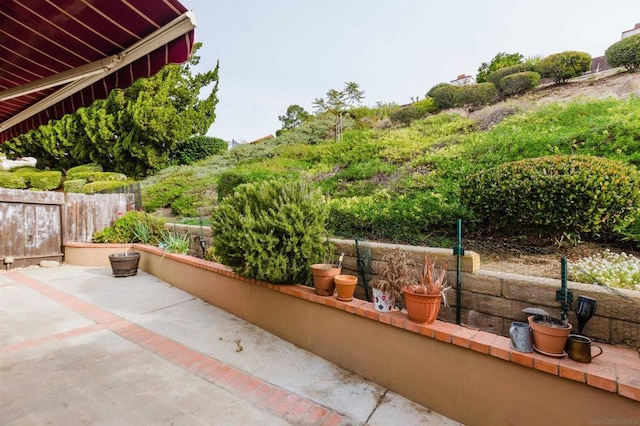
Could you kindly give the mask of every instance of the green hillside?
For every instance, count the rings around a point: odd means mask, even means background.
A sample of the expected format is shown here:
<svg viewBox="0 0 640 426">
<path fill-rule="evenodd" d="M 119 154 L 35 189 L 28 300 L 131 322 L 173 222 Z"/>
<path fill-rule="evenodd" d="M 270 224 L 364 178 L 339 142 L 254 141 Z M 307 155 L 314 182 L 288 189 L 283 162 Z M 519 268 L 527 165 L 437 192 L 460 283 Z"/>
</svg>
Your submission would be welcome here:
<svg viewBox="0 0 640 426">
<path fill-rule="evenodd" d="M 169 207 L 175 217 L 209 216 L 218 199 L 218 189 L 227 194 L 238 183 L 274 178 L 301 179 L 314 182 L 331 198 L 330 232 L 337 236 L 450 246 L 456 219 L 463 218 L 467 232 L 475 232 L 483 225 L 474 214 L 461 203 L 460 188 L 474 173 L 508 162 L 552 155 L 590 155 L 619 161 L 636 169 L 640 167 L 640 98 L 632 96 L 626 99 L 581 100 L 563 104 L 552 104 L 520 112 L 511 106 L 493 105 L 494 125 L 488 127 L 482 119 L 474 119 L 446 111 L 413 121 L 407 127 L 389 126 L 389 120 L 379 111 L 369 109 L 346 120 L 342 140 L 336 141 L 333 136 L 333 116 L 320 116 L 276 138 L 256 144 L 240 146 L 221 156 L 213 156 L 194 165 L 169 168 L 143 182 L 143 197 L 146 211 Z M 640 225 L 637 218 L 635 223 L 610 238 L 619 239 L 640 234 Z M 586 235 L 597 239 L 603 235 Z"/>
</svg>

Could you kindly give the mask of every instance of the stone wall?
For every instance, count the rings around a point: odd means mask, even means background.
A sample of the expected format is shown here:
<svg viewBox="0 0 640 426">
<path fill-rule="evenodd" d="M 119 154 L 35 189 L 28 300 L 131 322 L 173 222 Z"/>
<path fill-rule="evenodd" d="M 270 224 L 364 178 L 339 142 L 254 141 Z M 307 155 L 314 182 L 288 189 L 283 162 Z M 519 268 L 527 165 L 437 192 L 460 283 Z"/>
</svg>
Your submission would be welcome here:
<svg viewBox="0 0 640 426">
<path fill-rule="evenodd" d="M 522 309 L 529 307 L 543 308 L 553 316 L 560 317 L 560 302 L 556 301 L 556 290 L 561 289 L 559 280 L 482 270 L 480 255 L 467 250 L 461 258 L 461 323 L 470 327 L 506 336 L 512 321 L 527 321 Z M 596 314 L 585 327 L 582 333 L 598 341 L 640 348 L 640 292 L 629 290 L 617 290 L 617 294 L 609 289 L 593 285 L 569 282 L 569 288 L 573 293 L 574 300 L 581 295 L 596 299 L 598 303 Z M 438 267 L 447 262 L 448 281 L 454 287 L 447 292 L 450 307 L 441 309 L 439 319 L 448 322 L 456 322 L 456 258 L 449 249 L 378 243 L 365 241 L 357 243 L 366 283 L 370 283 L 381 269 L 384 254 L 397 247 L 406 252 L 418 264 L 423 264 L 424 255 L 428 254 Z M 343 273 L 359 276 L 359 282 L 355 297 L 364 300 L 369 300 L 357 262 L 358 256 L 354 240 L 332 239 L 336 247 L 335 260 L 341 252 L 345 253 L 343 264 Z M 189 254 L 202 258 L 202 252 L 199 242 L 201 231 L 204 236 L 206 247 L 212 246 L 213 240 L 210 227 L 167 224 L 168 229 L 190 233 L 191 249 Z M 569 323 L 578 325 L 573 310 L 569 315 Z"/>
</svg>

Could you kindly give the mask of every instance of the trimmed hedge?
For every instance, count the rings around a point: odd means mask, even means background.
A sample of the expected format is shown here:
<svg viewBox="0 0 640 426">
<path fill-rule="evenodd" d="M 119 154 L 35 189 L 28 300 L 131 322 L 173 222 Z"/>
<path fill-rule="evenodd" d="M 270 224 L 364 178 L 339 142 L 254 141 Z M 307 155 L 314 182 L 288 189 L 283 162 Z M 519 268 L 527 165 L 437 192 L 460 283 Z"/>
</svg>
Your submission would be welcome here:
<svg viewBox="0 0 640 426">
<path fill-rule="evenodd" d="M 84 179 L 74 179 L 70 180 L 65 180 L 63 183 L 63 188 L 65 192 L 79 193 L 83 193 L 82 187 L 88 182 Z"/>
<path fill-rule="evenodd" d="M 512 74 L 504 77 L 500 81 L 500 88 L 505 95 L 509 96 L 521 94 L 534 89 L 540 84 L 540 76 L 538 73 L 529 71 Z"/>
<path fill-rule="evenodd" d="M 495 84 L 488 82 L 484 82 L 482 83 L 462 86 L 459 95 L 459 100 L 458 104 L 461 106 L 466 106 L 477 107 L 490 104 L 497 96 L 497 90 Z"/>
<path fill-rule="evenodd" d="M 588 233 L 594 236 L 604 236 L 622 230 L 640 218 L 640 174 L 634 166 L 617 161 L 585 155 L 570 155 L 533 158 L 504 164 L 473 175 L 461 184 L 461 202 L 476 214 L 477 218 L 486 225 L 500 229 L 509 229 L 514 231 L 535 229 L 537 233 L 560 236 L 566 233 Z"/>
<path fill-rule="evenodd" d="M 114 172 L 95 172 L 88 171 L 84 172 L 77 172 L 72 175 L 71 179 L 84 179 L 89 182 L 112 181 L 127 181 L 127 176 L 123 174 Z M 69 178 L 69 175 L 66 176 Z"/>
<path fill-rule="evenodd" d="M 460 99 L 462 88 L 459 86 L 449 85 L 445 85 L 436 88 L 430 91 L 432 97 L 434 101 L 435 106 L 440 110 L 445 109 L 456 107 L 460 105 Z"/>
<path fill-rule="evenodd" d="M 426 117 L 431 114 L 435 113 L 439 110 L 435 105 L 433 98 L 427 98 L 422 100 L 401 108 L 391 114 L 389 118 L 393 121 L 404 125 L 408 125 L 413 121 Z"/>
<path fill-rule="evenodd" d="M 18 174 L 10 172 L 4 171 L 0 171 L 0 187 L 4 188 L 15 189 L 25 189 L 27 186 L 27 184 L 24 177 Z"/>
<path fill-rule="evenodd" d="M 610 66 L 615 67 L 624 67 L 631 72 L 636 72 L 640 67 L 640 34 L 637 34 L 623 39 L 611 45 L 605 52 L 606 59 Z"/>
<path fill-rule="evenodd" d="M 125 186 L 129 184 L 129 182 L 115 181 L 97 181 L 95 182 L 88 183 L 82 186 L 82 192 L 88 194 L 92 194 L 103 190 L 110 189 L 122 186 Z"/>
<path fill-rule="evenodd" d="M 86 172 L 102 172 L 103 170 L 102 165 L 95 163 L 88 163 L 90 164 L 81 165 L 73 167 L 67 170 L 66 175 L 67 179 L 73 179 L 73 175 L 77 173 Z"/>
<path fill-rule="evenodd" d="M 502 90 L 500 83 L 503 78 L 510 75 L 523 72 L 529 71 L 533 71 L 533 66 L 529 63 L 523 63 L 501 68 L 491 73 L 487 77 L 487 81 L 492 83 L 500 90 Z"/>
<path fill-rule="evenodd" d="M 43 172 L 29 174 L 29 185 L 31 189 L 46 191 L 57 189 L 61 185 L 62 179 L 62 172 L 58 171 L 41 171 Z"/>
<path fill-rule="evenodd" d="M 34 173 L 38 173 L 42 171 L 42 170 L 35 168 L 37 167 L 27 166 L 23 166 L 21 167 L 15 168 L 10 170 L 11 173 L 22 175 L 26 175 Z"/>
<path fill-rule="evenodd" d="M 541 60 L 537 65 L 537 69 L 541 77 L 553 79 L 556 84 L 565 83 L 570 79 L 581 75 L 590 70 L 592 59 L 588 53 L 575 51 L 568 51 L 550 55 Z"/>
<path fill-rule="evenodd" d="M 228 143 L 219 138 L 204 136 L 194 136 L 184 141 L 178 141 L 169 154 L 169 158 L 172 163 L 183 165 L 187 165 L 203 159 L 213 155 L 220 155 L 226 153 L 228 148 Z"/>
<path fill-rule="evenodd" d="M 310 265 L 328 261 L 325 257 L 331 253 L 331 246 L 328 240 L 325 225 L 329 211 L 327 202 L 319 189 L 312 189 L 307 183 L 278 180 L 240 186 L 233 194 L 223 199 L 214 211 L 212 218 L 212 228 L 214 239 L 215 255 L 220 262 L 231 267 L 237 273 L 243 276 L 280 284 L 311 284 Z"/>
</svg>

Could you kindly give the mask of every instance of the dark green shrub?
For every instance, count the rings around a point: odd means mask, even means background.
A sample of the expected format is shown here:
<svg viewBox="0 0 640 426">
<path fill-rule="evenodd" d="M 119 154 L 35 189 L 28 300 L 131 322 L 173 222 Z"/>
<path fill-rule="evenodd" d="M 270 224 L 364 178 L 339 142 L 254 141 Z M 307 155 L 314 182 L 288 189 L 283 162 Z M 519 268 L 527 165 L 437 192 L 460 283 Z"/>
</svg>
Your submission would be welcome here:
<svg viewBox="0 0 640 426">
<path fill-rule="evenodd" d="M 605 52 L 606 59 L 610 66 L 615 67 L 624 67 L 631 72 L 636 72 L 640 67 L 640 34 L 637 34 L 623 39 L 611 45 Z"/>
<path fill-rule="evenodd" d="M 187 165 L 213 155 L 220 155 L 226 153 L 228 148 L 227 142 L 219 138 L 204 136 L 195 136 L 183 141 L 178 141 L 171 151 L 169 157 L 171 164 Z"/>
<path fill-rule="evenodd" d="M 482 222 L 490 226 L 514 231 L 535 229 L 536 233 L 559 237 L 566 233 L 576 234 L 587 233 L 596 236 L 608 236 L 626 227 L 640 217 L 640 174 L 635 167 L 621 162 L 592 156 L 572 155 L 540 157 L 508 163 L 476 173 L 462 183 L 461 194 L 462 203 L 472 210 Z"/>
<path fill-rule="evenodd" d="M 265 170 L 245 169 L 233 169 L 220 173 L 218 180 L 218 200 L 220 201 L 228 195 L 233 194 L 237 186 L 244 184 L 276 179 L 282 176 L 274 172 Z"/>
<path fill-rule="evenodd" d="M 395 122 L 405 125 L 409 125 L 412 121 L 426 117 L 431 114 L 435 113 L 439 110 L 435 105 L 433 98 L 427 98 L 422 100 L 401 108 L 391 114 L 390 119 Z"/>
<path fill-rule="evenodd" d="M 15 189 L 25 189 L 27 186 L 27 184 L 24 177 L 18 174 L 13 173 L 5 171 L 0 171 L 0 187 L 4 188 Z"/>
<path fill-rule="evenodd" d="M 215 255 L 221 262 L 233 268 L 235 272 L 245 277 L 285 284 L 310 283 L 310 264 L 325 262 L 331 248 L 326 235 L 325 224 L 328 214 L 328 206 L 324 197 L 319 190 L 313 190 L 307 184 L 297 181 L 268 181 L 260 183 L 242 185 L 231 195 L 224 198 L 214 211 L 212 218 L 212 228 L 214 239 Z"/>
<path fill-rule="evenodd" d="M 76 173 L 85 172 L 102 172 L 103 170 L 102 165 L 95 163 L 86 164 L 73 167 L 67 170 L 66 177 L 68 179 L 74 179 L 73 175 Z"/>
<path fill-rule="evenodd" d="M 482 83 L 463 86 L 460 88 L 459 97 L 459 106 L 464 106 L 477 107 L 489 104 L 496 98 L 497 94 L 496 86 L 493 83 L 486 82 Z"/>
<path fill-rule="evenodd" d="M 82 186 L 82 192 L 87 194 L 91 194 L 96 193 L 103 190 L 115 188 L 128 185 L 130 183 L 127 181 L 97 181 L 95 182 L 91 182 L 86 184 Z"/>
<path fill-rule="evenodd" d="M 539 74 L 544 78 L 551 78 L 556 84 L 565 83 L 570 79 L 581 75 L 589 70 L 591 66 L 591 57 L 587 52 L 568 51 L 550 55 L 541 60 L 537 66 Z"/>
<path fill-rule="evenodd" d="M 88 182 L 84 179 L 73 179 L 71 180 L 65 180 L 63 183 L 63 188 L 65 192 L 77 193 L 81 193 L 83 192 L 82 187 Z"/>
<path fill-rule="evenodd" d="M 428 92 L 426 93 L 426 97 L 433 97 L 433 92 L 437 89 L 441 87 L 452 86 L 450 83 L 442 82 L 440 83 L 439 83 L 430 88 Z"/>
<path fill-rule="evenodd" d="M 118 243 L 122 244 L 131 243 L 142 242 L 136 234 L 137 229 L 142 224 L 146 225 L 145 228 L 149 230 L 150 243 L 154 243 L 161 240 L 162 234 L 164 230 L 164 220 L 151 216 L 143 212 L 133 211 L 128 211 L 116 219 L 112 225 L 104 229 L 93 234 L 93 241 L 99 243 Z"/>
<path fill-rule="evenodd" d="M 518 95 L 534 89 L 540 84 L 540 76 L 537 72 L 528 71 L 526 72 L 520 72 L 506 76 L 500 80 L 500 87 L 502 92 L 507 96 Z"/>
<path fill-rule="evenodd" d="M 446 109 L 456 107 L 460 105 L 461 87 L 452 85 L 446 85 L 436 88 L 431 91 L 431 96 L 434 100 L 434 104 L 439 110 Z"/>
<path fill-rule="evenodd" d="M 58 171 L 41 171 L 43 172 L 29 174 L 29 184 L 30 188 L 37 190 L 47 191 L 56 189 L 61 186 L 62 176 L 62 172 Z"/>
<path fill-rule="evenodd" d="M 73 179 L 84 179 L 89 182 L 110 181 L 127 181 L 127 176 L 123 174 L 114 172 L 98 172 L 86 171 L 84 172 L 77 172 L 72 174 L 71 177 Z M 70 175 L 67 175 L 68 180 Z"/>
<path fill-rule="evenodd" d="M 506 76 L 522 72 L 529 71 L 533 71 L 533 66 L 529 63 L 521 63 L 518 64 L 501 68 L 491 73 L 487 77 L 487 81 L 493 83 L 499 90 L 503 90 L 499 82 Z"/>
</svg>

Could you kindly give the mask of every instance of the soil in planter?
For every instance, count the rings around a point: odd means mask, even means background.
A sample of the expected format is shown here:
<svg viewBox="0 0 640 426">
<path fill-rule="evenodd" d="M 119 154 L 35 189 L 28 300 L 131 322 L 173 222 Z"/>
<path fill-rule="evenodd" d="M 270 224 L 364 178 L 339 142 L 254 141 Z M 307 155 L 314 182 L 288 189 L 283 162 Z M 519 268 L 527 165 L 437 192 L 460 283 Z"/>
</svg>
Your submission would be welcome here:
<svg viewBox="0 0 640 426">
<path fill-rule="evenodd" d="M 569 327 L 564 324 L 562 320 L 552 317 L 540 315 L 534 315 L 533 322 L 552 328 L 565 329 Z"/>
</svg>

